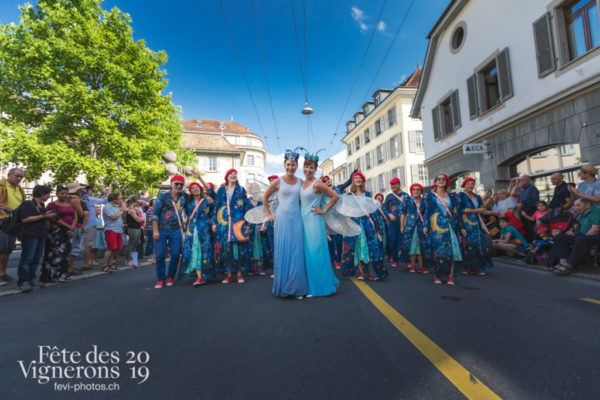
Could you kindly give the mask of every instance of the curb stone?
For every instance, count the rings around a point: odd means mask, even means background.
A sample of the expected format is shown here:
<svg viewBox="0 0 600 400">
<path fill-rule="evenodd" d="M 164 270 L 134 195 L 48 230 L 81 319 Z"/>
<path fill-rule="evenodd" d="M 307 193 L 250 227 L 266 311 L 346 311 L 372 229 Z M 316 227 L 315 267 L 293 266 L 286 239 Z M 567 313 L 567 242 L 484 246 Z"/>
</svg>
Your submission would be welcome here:
<svg viewBox="0 0 600 400">
<path fill-rule="evenodd" d="M 75 275 L 70 278 L 69 282 L 61 283 L 46 283 L 44 288 L 35 287 L 34 290 L 37 290 L 49 288 L 57 286 L 64 286 L 69 283 L 81 280 L 85 280 L 99 276 L 126 271 L 132 270 L 152 265 L 154 263 L 142 262 L 135 268 L 127 266 L 117 268 L 117 270 L 112 272 L 108 272 L 96 271 L 80 275 Z M 22 292 L 18 289 L 5 290 L 7 291 L 0 292 L 0 297 L 18 294 Z"/>
<path fill-rule="evenodd" d="M 531 269 L 553 274 L 551 270 L 546 267 L 535 265 L 530 265 L 516 260 L 503 258 L 504 257 L 493 257 L 493 260 L 502 263 L 522 268 Z M 570 277 L 588 280 L 600 282 L 600 274 L 581 272 L 575 272 L 565 276 L 561 276 L 558 278 L 566 278 Z"/>
</svg>

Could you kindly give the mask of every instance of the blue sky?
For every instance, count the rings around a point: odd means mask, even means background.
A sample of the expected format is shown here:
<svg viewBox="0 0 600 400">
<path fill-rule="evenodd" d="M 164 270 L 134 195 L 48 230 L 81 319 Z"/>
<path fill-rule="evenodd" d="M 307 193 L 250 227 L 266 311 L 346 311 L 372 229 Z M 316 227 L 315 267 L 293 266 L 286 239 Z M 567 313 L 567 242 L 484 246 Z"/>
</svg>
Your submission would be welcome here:
<svg viewBox="0 0 600 400">
<path fill-rule="evenodd" d="M 105 0 L 103 8 L 108 9 L 115 6 L 131 15 L 135 38 L 145 40 L 150 49 L 167 51 L 168 91 L 173 92 L 173 102 L 182 107 L 183 119 L 200 118 L 222 120 L 232 119 L 266 138 L 266 147 L 272 161 L 287 148 L 302 146 L 312 150 L 327 148 L 330 156 L 343 148 L 338 138 L 329 146 L 337 126 L 339 139 L 345 131 L 344 125 L 378 87 L 389 88 L 399 83 L 416 69 L 418 62 L 422 65 L 427 45 L 426 36 L 450 0 L 416 0 L 402 29 L 373 87 L 367 92 L 377 69 L 411 0 L 388 0 L 384 9 L 381 23 L 377 30 L 357 84 L 339 127 L 337 123 L 384 0 L 333 1 L 329 0 L 306 0 L 308 87 L 309 102 L 316 112 L 311 116 L 314 136 L 308 136 L 306 118 L 300 112 L 304 105 L 304 94 L 289 0 L 254 0 L 280 140 L 277 141 L 263 73 L 249 0 L 223 0 L 258 109 L 264 131 L 261 130 L 240 70 L 218 1 Z M 19 12 L 18 7 L 23 1 L 3 0 L 0 10 L 0 22 L 18 22 Z M 296 17 L 302 49 L 304 45 L 302 0 L 294 0 Z M 268 172 L 280 171 L 279 165 L 268 164 Z"/>
</svg>

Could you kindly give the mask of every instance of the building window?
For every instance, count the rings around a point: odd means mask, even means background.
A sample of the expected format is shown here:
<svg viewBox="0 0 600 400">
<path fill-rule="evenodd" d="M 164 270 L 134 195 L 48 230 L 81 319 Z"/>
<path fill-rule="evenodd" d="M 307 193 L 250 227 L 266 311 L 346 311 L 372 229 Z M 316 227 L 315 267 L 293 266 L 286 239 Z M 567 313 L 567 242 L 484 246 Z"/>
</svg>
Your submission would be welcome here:
<svg viewBox="0 0 600 400">
<path fill-rule="evenodd" d="M 371 168 L 371 160 L 370 153 L 367 153 L 365 156 L 365 167 L 367 170 Z"/>
<path fill-rule="evenodd" d="M 396 111 L 395 107 L 394 107 L 387 111 L 388 123 L 388 127 L 391 127 L 396 124 L 397 120 L 396 119 Z"/>
<path fill-rule="evenodd" d="M 429 179 L 428 176 L 428 171 L 426 166 L 422 164 L 413 164 L 415 165 L 411 165 L 411 173 L 412 183 L 418 183 L 427 184 Z"/>
<path fill-rule="evenodd" d="M 464 24 L 459 24 L 455 29 L 452 35 L 451 40 L 451 47 L 453 51 L 454 52 L 458 52 L 462 46 L 464 42 L 465 36 L 466 34 Z"/>
<path fill-rule="evenodd" d="M 197 128 L 201 128 L 203 127 L 203 123 L 202 120 L 197 119 L 196 122 L 196 126 Z"/>
<path fill-rule="evenodd" d="M 361 145 L 360 142 L 360 137 L 357 137 L 355 140 L 355 150 L 357 151 L 359 150 Z"/>
<path fill-rule="evenodd" d="M 543 158 L 548 157 L 549 153 L 548 150 L 545 150 L 540 152 L 531 155 L 530 157 L 533 158 Z"/>
<path fill-rule="evenodd" d="M 347 147 L 347 154 L 349 157 L 352 153 L 352 148 L 351 144 L 348 144 Z"/>
<path fill-rule="evenodd" d="M 384 175 L 382 174 L 378 176 L 378 192 L 384 193 L 385 189 Z"/>
<path fill-rule="evenodd" d="M 596 0 L 577 0 L 564 7 L 564 14 L 566 23 L 569 48 L 569 55 L 571 60 L 577 58 L 600 44 L 600 28 L 598 12 Z"/>
<path fill-rule="evenodd" d="M 215 157 L 209 157 L 208 160 L 208 167 L 209 171 L 217 171 L 217 158 Z"/>
<path fill-rule="evenodd" d="M 250 166 L 254 166 L 255 164 L 254 155 L 248 155 L 247 158 L 247 165 Z"/>
<path fill-rule="evenodd" d="M 377 157 L 377 164 L 380 164 L 384 162 L 384 158 L 383 145 L 379 145 L 376 149 Z"/>
<path fill-rule="evenodd" d="M 423 153 L 424 151 L 424 147 L 423 132 L 421 131 L 410 131 L 408 132 L 409 138 L 409 152 L 414 153 Z"/>
<path fill-rule="evenodd" d="M 512 79 L 511 80 L 509 52 L 507 47 L 495 55 L 495 57 L 481 69 L 467 79 L 467 86 L 469 105 L 469 110 L 471 119 L 475 118 L 485 113 L 513 96 Z"/>
<path fill-rule="evenodd" d="M 375 135 L 378 136 L 382 133 L 381 124 L 381 118 L 374 122 L 376 123 L 374 124 L 375 128 Z"/>
<path fill-rule="evenodd" d="M 376 107 L 380 102 L 380 98 L 381 99 L 379 92 L 374 98 L 374 101 Z"/>
<path fill-rule="evenodd" d="M 364 132 L 364 138 L 365 144 L 369 143 L 370 141 L 370 133 L 369 129 L 366 129 Z"/>
<path fill-rule="evenodd" d="M 393 138 L 389 139 L 390 157 L 393 158 L 395 158 L 396 157 L 398 152 L 397 153 L 396 142 L 396 138 Z"/>
<path fill-rule="evenodd" d="M 432 111 L 434 134 L 435 139 L 438 140 L 453 133 L 461 126 L 460 115 L 460 111 L 458 97 L 458 90 L 455 90 L 451 95 L 440 102 Z"/>
</svg>

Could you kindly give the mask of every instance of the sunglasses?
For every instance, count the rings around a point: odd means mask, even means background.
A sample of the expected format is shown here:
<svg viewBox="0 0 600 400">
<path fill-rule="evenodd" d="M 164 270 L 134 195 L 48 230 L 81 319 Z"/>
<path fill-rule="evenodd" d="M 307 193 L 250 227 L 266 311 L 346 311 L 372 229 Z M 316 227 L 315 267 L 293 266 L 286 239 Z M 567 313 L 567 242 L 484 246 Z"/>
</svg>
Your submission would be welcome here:
<svg viewBox="0 0 600 400">
<path fill-rule="evenodd" d="M 436 181 L 446 181 L 446 178 L 442 177 L 438 177 L 437 179 L 436 177 Z"/>
<path fill-rule="evenodd" d="M 583 174 L 587 174 L 587 171 L 583 170 L 580 170 L 579 173 Z"/>
<path fill-rule="evenodd" d="M 179 182 L 175 182 L 174 185 L 177 186 L 184 186 L 184 183 Z"/>
</svg>

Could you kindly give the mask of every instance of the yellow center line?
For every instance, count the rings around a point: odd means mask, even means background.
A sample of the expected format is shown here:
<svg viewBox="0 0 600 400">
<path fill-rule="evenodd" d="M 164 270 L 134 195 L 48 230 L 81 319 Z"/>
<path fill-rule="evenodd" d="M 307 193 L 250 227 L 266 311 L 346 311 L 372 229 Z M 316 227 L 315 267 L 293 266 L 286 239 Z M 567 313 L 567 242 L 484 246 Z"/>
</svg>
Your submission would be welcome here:
<svg viewBox="0 0 600 400">
<path fill-rule="evenodd" d="M 600 306 L 600 300 L 591 298 L 579 298 L 579 300 L 580 300 L 592 303 L 599 304 Z"/>
<path fill-rule="evenodd" d="M 496 394 L 425 335 L 400 314 L 364 282 L 352 279 L 354 283 L 379 311 L 412 343 L 424 356 L 430 360 L 439 371 L 469 399 L 485 400 L 492 399 L 500 399 L 500 397 Z"/>
</svg>

